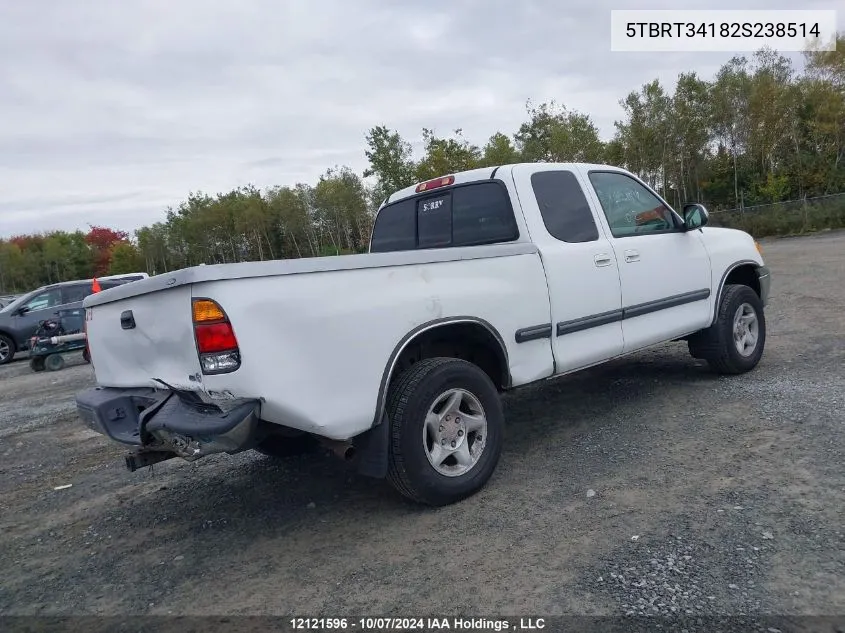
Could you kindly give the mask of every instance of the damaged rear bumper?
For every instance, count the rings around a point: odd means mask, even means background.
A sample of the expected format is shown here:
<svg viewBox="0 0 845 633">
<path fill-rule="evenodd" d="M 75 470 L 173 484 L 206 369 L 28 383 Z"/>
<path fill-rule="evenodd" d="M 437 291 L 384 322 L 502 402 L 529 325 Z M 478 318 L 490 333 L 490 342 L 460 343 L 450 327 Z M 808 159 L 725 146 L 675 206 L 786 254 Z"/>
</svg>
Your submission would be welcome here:
<svg viewBox="0 0 845 633">
<path fill-rule="evenodd" d="M 135 460 L 127 456 L 127 466 L 132 469 L 177 456 L 191 461 L 213 453 L 236 453 L 254 446 L 259 420 L 257 414 L 259 400 L 235 400 L 226 411 L 219 406 L 201 401 L 195 394 L 148 388 L 126 389 L 103 387 L 96 387 L 78 393 L 76 397 L 77 410 L 81 418 L 89 428 L 134 449 Z"/>
</svg>

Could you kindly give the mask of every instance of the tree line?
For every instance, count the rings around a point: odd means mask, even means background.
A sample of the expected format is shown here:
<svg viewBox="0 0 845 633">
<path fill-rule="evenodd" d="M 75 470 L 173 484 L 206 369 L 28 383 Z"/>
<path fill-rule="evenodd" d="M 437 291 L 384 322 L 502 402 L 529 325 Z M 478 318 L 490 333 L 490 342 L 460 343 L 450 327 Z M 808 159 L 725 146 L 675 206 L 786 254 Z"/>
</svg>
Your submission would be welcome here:
<svg viewBox="0 0 845 633">
<path fill-rule="evenodd" d="M 0 240 L 0 292 L 17 292 L 54 281 L 145 270 L 153 275 L 192 265 L 342 254 L 365 251 L 375 211 L 390 192 L 433 177 L 466 169 L 526 161 L 581 161 L 620 165 L 638 174 L 674 205 L 699 200 L 712 209 L 730 209 L 845 192 L 845 35 L 837 37 L 837 50 L 806 52 L 804 69 L 798 73 L 789 59 L 764 48 L 750 57 L 738 56 L 725 63 L 711 80 L 690 72 L 680 73 L 672 90 L 655 80 L 619 100 L 624 114 L 610 140 L 603 141 L 589 113 L 575 111 L 558 102 L 526 103 L 526 120 L 512 133 L 497 131 L 482 145 L 473 144 L 458 129 L 445 136 L 424 128 L 422 156 L 415 157 L 411 144 L 397 131 L 383 125 L 373 127 L 365 136 L 366 171 L 359 175 L 346 166 L 329 168 L 316 183 L 275 186 L 261 191 L 252 185 L 217 194 L 191 193 L 178 206 L 167 209 L 162 220 L 137 230 L 133 236 L 103 227 L 92 227 L 88 233 L 55 231 Z"/>
</svg>

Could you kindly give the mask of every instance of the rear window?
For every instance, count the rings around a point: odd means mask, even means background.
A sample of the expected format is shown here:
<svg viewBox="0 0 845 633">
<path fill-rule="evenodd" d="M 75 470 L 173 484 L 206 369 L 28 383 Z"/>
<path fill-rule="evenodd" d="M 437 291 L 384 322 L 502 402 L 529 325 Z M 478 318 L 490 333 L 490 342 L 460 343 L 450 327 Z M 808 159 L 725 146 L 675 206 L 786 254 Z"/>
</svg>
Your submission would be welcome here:
<svg viewBox="0 0 845 633">
<path fill-rule="evenodd" d="M 113 288 L 130 282 L 130 280 L 117 279 L 119 280 L 107 280 L 100 282 L 100 286 L 102 290 Z"/>
<path fill-rule="evenodd" d="M 467 246 L 512 241 L 518 238 L 519 234 L 507 191 L 501 184 L 491 181 L 458 186 L 428 195 L 405 199 L 387 206 L 380 211 L 375 222 L 371 245 L 371 252 L 384 252 L 402 250 Z"/>
</svg>

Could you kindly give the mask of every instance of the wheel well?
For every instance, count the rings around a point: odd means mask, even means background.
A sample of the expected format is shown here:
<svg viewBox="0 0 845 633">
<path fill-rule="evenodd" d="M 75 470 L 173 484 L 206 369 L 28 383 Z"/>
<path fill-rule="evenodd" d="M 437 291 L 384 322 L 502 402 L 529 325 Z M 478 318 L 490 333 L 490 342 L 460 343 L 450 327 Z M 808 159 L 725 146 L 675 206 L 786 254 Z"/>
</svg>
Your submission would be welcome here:
<svg viewBox="0 0 845 633">
<path fill-rule="evenodd" d="M 415 363 L 427 358 L 440 357 L 459 358 L 474 363 L 487 374 L 498 389 L 503 390 L 510 385 L 510 377 L 506 353 L 501 342 L 493 332 L 482 324 L 474 322 L 461 322 L 459 323 L 448 323 L 423 331 L 410 340 L 397 358 L 390 380 L 390 385 L 402 373 Z"/>
<path fill-rule="evenodd" d="M 758 296 L 761 296 L 760 282 L 756 272 L 756 267 L 751 264 L 743 264 L 734 269 L 730 272 L 725 280 L 723 287 L 729 284 L 738 284 L 745 285 L 753 289 Z"/>
<path fill-rule="evenodd" d="M 0 330 L 0 335 L 2 335 L 8 338 L 12 343 L 16 349 L 19 347 L 17 342 L 12 334 L 3 330 Z"/>
</svg>

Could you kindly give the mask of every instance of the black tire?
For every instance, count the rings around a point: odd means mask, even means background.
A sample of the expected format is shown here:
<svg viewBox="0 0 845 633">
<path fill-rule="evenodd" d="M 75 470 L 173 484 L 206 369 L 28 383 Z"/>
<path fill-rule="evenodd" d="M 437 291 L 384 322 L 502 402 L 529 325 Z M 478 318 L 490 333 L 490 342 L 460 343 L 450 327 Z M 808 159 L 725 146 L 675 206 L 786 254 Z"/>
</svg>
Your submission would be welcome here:
<svg viewBox="0 0 845 633">
<path fill-rule="evenodd" d="M 0 334 L 0 366 L 10 363 L 13 360 L 17 350 L 15 342 L 9 337 L 3 334 Z"/>
<path fill-rule="evenodd" d="M 432 358 L 416 362 L 398 378 L 389 393 L 387 412 L 390 422 L 390 439 L 388 469 L 388 481 L 404 496 L 419 503 L 434 506 L 442 506 L 462 500 L 474 494 L 486 484 L 498 464 L 503 443 L 504 415 L 498 391 L 488 375 L 477 366 L 467 361 L 451 358 Z M 425 419 L 429 409 L 445 393 L 451 389 L 462 389 L 474 396 L 482 406 L 487 422 L 486 436 L 479 459 L 466 473 L 455 476 L 447 476 L 435 470 L 428 458 L 423 439 Z M 467 433 L 463 440 L 469 441 L 471 433 Z"/>
<path fill-rule="evenodd" d="M 693 335 L 688 342 L 689 351 L 693 357 L 706 360 L 711 369 L 721 374 L 738 374 L 747 372 L 755 368 L 761 359 L 764 350 L 766 338 L 766 326 L 764 308 L 761 300 L 753 289 L 744 285 L 732 284 L 725 286 L 715 322 L 712 326 Z M 742 305 L 749 305 L 756 316 L 757 328 L 757 339 L 752 351 L 746 355 L 741 354 L 735 345 L 733 336 L 734 318 Z"/>
<path fill-rule="evenodd" d="M 35 372 L 40 372 L 45 370 L 45 361 L 44 357 L 32 357 L 29 362 L 30 368 Z"/>
<path fill-rule="evenodd" d="M 64 367 L 65 363 L 63 356 L 60 354 L 51 354 L 44 359 L 45 368 L 49 371 L 59 371 Z"/>
<path fill-rule="evenodd" d="M 270 435 L 261 441 L 254 449 L 261 454 L 277 458 L 281 458 L 288 457 L 316 452 L 320 446 L 318 440 L 310 435 L 305 434 L 298 436 Z"/>
</svg>

